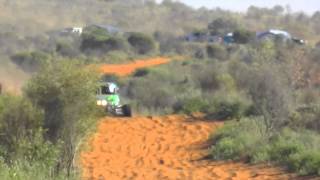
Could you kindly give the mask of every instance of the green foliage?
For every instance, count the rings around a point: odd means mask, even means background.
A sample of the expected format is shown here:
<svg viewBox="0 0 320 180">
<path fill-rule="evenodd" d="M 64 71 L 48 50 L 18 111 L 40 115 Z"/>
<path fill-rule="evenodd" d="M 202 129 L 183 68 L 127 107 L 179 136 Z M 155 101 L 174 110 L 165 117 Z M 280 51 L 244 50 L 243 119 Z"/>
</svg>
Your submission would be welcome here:
<svg viewBox="0 0 320 180">
<path fill-rule="evenodd" d="M 42 128 L 43 120 L 43 114 L 40 110 L 33 106 L 29 100 L 22 97 L 18 97 L 6 95 L 0 96 L 0 160 L 0 179 L 24 179 L 28 177 L 36 179 L 42 179 L 40 178 L 50 179 L 54 177 L 54 172 L 57 163 L 59 159 L 60 151 L 60 144 L 53 145 L 51 142 L 45 140 L 43 136 L 44 132 Z M 59 176 L 56 173 L 55 176 Z"/>
<path fill-rule="evenodd" d="M 224 47 L 220 45 L 215 45 L 216 44 L 212 45 L 208 45 L 206 49 L 207 49 L 207 53 L 209 58 L 215 58 L 219 60 L 226 60 L 228 56 L 228 53 Z"/>
<path fill-rule="evenodd" d="M 194 75 L 200 86 L 203 91 L 209 91 L 218 90 L 220 87 L 220 83 L 218 78 L 218 74 L 217 70 L 213 70 L 209 68 L 206 68 L 196 74 L 194 74 Z"/>
<path fill-rule="evenodd" d="M 82 40 L 81 44 L 80 49 L 85 52 L 97 51 L 101 53 L 105 53 L 111 51 L 126 51 L 128 48 L 128 44 L 125 39 L 118 35 L 114 35 L 110 34 L 109 33 L 108 31 L 102 28 L 94 26 L 89 26 L 89 27 L 85 29 L 84 33 L 81 36 Z"/>
<path fill-rule="evenodd" d="M 82 33 L 82 37 L 85 41 L 87 38 L 87 40 L 91 39 L 90 40 L 98 42 L 100 41 L 104 41 L 110 38 L 110 35 L 105 29 L 94 26 L 90 26 L 85 29 L 84 30 L 83 35 Z"/>
<path fill-rule="evenodd" d="M 296 172 L 302 175 L 319 175 L 320 159 L 320 155 L 318 151 L 320 139 L 320 135 L 309 131 L 296 132 L 289 129 L 284 129 L 277 135 L 270 137 L 262 131 L 264 123 L 257 119 L 242 119 L 238 122 L 231 122 L 227 124 L 217 132 L 211 135 L 211 138 L 214 143 L 210 150 L 211 156 L 215 159 L 231 159 L 236 160 L 244 158 L 248 159 L 251 163 L 268 162 L 273 162 L 288 167 L 289 170 Z M 255 133 L 255 137 L 251 135 Z"/>
<path fill-rule="evenodd" d="M 33 72 L 38 70 L 45 61 L 49 59 L 49 55 L 43 52 L 39 51 L 34 51 L 32 52 L 21 52 L 11 56 L 11 60 L 23 70 L 27 72 Z"/>
<path fill-rule="evenodd" d="M 253 40 L 254 40 L 255 35 L 254 32 L 250 32 L 250 31 L 243 29 L 238 29 L 233 32 L 233 36 L 235 43 L 244 44 L 248 43 Z"/>
<path fill-rule="evenodd" d="M 2 151 L 0 155 L 7 157 L 7 160 L 14 159 L 16 156 L 25 155 L 26 152 L 18 152 L 22 150 L 21 146 L 23 141 L 28 141 L 32 144 L 38 134 L 41 130 L 42 125 L 43 121 L 43 116 L 42 112 L 37 109 L 27 100 L 23 98 L 5 95 L 0 97 L 0 135 L 0 146 Z"/>
<path fill-rule="evenodd" d="M 223 35 L 230 32 L 234 32 L 232 31 L 238 26 L 235 20 L 231 19 L 223 18 L 218 18 L 214 20 L 208 25 L 208 28 L 211 34 L 214 35 Z"/>
<path fill-rule="evenodd" d="M 95 115 L 95 91 L 98 86 L 98 75 L 93 69 L 86 68 L 76 61 L 70 60 L 68 61 L 59 61 L 49 64 L 42 68 L 40 72 L 32 78 L 25 88 L 25 93 L 33 102 L 37 106 L 44 111 L 44 127 L 46 130 L 46 137 L 55 143 L 62 141 L 61 167 L 70 171 L 71 166 L 74 157 L 75 149 L 79 140 L 86 131 L 87 127 L 94 122 L 92 117 Z"/>
<path fill-rule="evenodd" d="M 56 52 L 63 56 L 70 57 L 75 57 L 80 54 L 79 50 L 76 48 L 79 48 L 74 46 L 76 45 L 66 42 L 61 41 L 57 43 L 56 48 Z"/>
<path fill-rule="evenodd" d="M 250 101 L 244 97 L 240 97 L 244 95 L 238 94 L 231 94 L 227 95 L 224 93 L 219 93 L 215 95 L 211 101 L 210 106 L 206 112 L 208 113 L 208 116 L 214 119 L 222 120 L 231 119 L 239 119 L 242 117 L 246 116 L 248 112 L 251 105 Z"/>
<path fill-rule="evenodd" d="M 142 77 L 148 75 L 150 72 L 150 70 L 146 68 L 142 68 L 137 70 L 136 70 L 133 75 L 135 77 Z"/>
<path fill-rule="evenodd" d="M 97 51 L 101 53 L 105 53 L 111 51 L 126 51 L 128 47 L 127 43 L 123 38 L 119 37 L 109 37 L 96 39 L 96 37 L 92 36 L 84 36 L 81 45 L 81 50 L 85 52 L 88 51 Z"/>
<path fill-rule="evenodd" d="M 237 160 L 245 158 L 253 152 L 259 142 L 264 139 L 259 130 L 258 124 L 253 121 L 249 119 L 242 119 L 238 122 L 230 122 L 225 124 L 225 126 L 220 129 L 216 132 L 210 136 L 210 139 L 214 141 L 214 143 L 210 150 L 211 155 L 214 159 L 218 160 L 225 159 Z M 256 136 L 252 136 L 253 133 Z"/>
<path fill-rule="evenodd" d="M 193 98 L 185 100 L 185 102 L 183 102 L 182 112 L 187 113 L 185 114 L 190 114 L 194 112 L 203 112 L 208 108 L 208 104 L 203 100 L 200 98 Z"/>
<path fill-rule="evenodd" d="M 69 176 L 68 177 L 67 173 L 54 174 L 54 169 L 53 167 L 49 167 L 45 164 L 43 164 L 40 162 L 31 162 L 24 160 L 20 160 L 8 165 L 2 161 L 0 161 L 0 179 L 11 180 L 23 180 L 27 179 L 28 180 L 45 180 L 43 179 L 50 180 L 70 180 L 77 179 L 77 175 L 73 174 Z"/>
<path fill-rule="evenodd" d="M 254 72 L 251 79 L 249 87 L 249 93 L 253 101 L 253 103 L 258 113 L 263 116 L 263 120 L 266 125 L 266 131 L 270 133 L 271 132 L 280 129 L 287 123 L 290 111 L 290 94 L 288 94 L 289 88 L 281 78 L 280 72 L 277 77 L 269 68 L 264 67 Z"/>
<path fill-rule="evenodd" d="M 300 153 L 294 154 L 288 158 L 288 168 L 293 171 L 295 171 L 302 175 L 307 175 L 311 174 L 316 175 L 320 175 L 320 154 L 318 151 L 312 150 L 314 151 L 305 151 Z"/>
<path fill-rule="evenodd" d="M 147 54 L 155 50 L 156 49 L 156 45 L 152 37 L 149 36 L 142 33 L 133 33 L 129 35 L 128 40 L 128 41 L 133 48 L 136 53 L 141 54 Z"/>
</svg>

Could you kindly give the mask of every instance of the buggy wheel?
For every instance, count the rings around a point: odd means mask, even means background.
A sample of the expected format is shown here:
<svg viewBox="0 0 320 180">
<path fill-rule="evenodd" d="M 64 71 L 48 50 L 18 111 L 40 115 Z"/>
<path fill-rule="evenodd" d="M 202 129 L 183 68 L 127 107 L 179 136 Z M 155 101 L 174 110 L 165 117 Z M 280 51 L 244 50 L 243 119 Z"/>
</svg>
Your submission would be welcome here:
<svg viewBox="0 0 320 180">
<path fill-rule="evenodd" d="M 130 105 L 126 104 L 122 106 L 122 111 L 124 116 L 128 117 L 132 117 L 132 113 Z"/>
</svg>

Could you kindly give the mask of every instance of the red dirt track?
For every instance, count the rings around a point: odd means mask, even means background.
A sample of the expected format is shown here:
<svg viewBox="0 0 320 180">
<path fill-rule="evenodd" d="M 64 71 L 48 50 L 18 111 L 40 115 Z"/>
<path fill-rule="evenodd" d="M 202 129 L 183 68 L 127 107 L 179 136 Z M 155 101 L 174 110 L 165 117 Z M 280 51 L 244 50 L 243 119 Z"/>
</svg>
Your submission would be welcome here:
<svg viewBox="0 0 320 180">
<path fill-rule="evenodd" d="M 219 127 L 223 123 L 195 120 L 186 116 L 176 115 L 161 117 L 145 117 L 123 118 L 106 117 L 99 125 L 98 131 L 94 136 L 91 143 L 92 149 L 81 154 L 81 159 L 83 170 L 83 179 L 87 180 L 121 180 L 119 179 L 156 180 L 168 179 L 177 180 L 213 180 L 217 179 L 228 180 L 245 180 L 249 179 L 262 180 L 277 180 L 296 179 L 294 175 L 287 174 L 281 170 L 263 165 L 251 166 L 242 163 L 226 162 L 215 162 L 203 159 L 207 154 L 206 140 L 211 132 Z"/>
<path fill-rule="evenodd" d="M 132 63 L 126 64 L 112 64 L 102 65 L 100 68 L 101 72 L 107 74 L 115 74 L 120 76 L 124 76 L 128 75 L 132 73 L 137 69 L 147 67 L 159 65 L 168 63 L 170 60 L 169 58 L 159 57 L 155 58 L 142 60 L 136 60 Z"/>
</svg>

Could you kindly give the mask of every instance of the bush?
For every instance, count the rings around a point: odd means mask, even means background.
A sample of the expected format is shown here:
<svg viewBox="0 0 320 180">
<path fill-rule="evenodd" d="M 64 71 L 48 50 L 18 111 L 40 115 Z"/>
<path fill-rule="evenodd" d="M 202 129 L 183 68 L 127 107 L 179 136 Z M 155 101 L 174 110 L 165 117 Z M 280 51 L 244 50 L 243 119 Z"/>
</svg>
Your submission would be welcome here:
<svg viewBox="0 0 320 180">
<path fill-rule="evenodd" d="M 46 131 L 42 129 L 43 123 L 43 112 L 33 106 L 29 100 L 22 97 L 18 97 L 6 95 L 0 96 L 0 175 L 0 179 L 24 179 L 30 177 L 30 179 L 54 179 L 63 174 L 55 174 L 55 170 L 60 154 L 60 144 L 53 145 L 51 142 L 45 140 L 43 136 Z"/>
<path fill-rule="evenodd" d="M 123 39 L 119 37 L 107 37 L 109 36 L 103 37 L 99 37 L 99 38 L 92 36 L 86 36 L 84 37 L 83 37 L 81 45 L 81 50 L 85 52 L 96 51 L 103 54 L 104 53 L 106 53 L 110 51 L 127 51 L 128 47 L 127 42 Z"/>
<path fill-rule="evenodd" d="M 142 77 L 148 75 L 150 72 L 150 70 L 146 68 L 142 68 L 137 70 L 136 70 L 133 75 L 135 77 Z"/>
<path fill-rule="evenodd" d="M 155 50 L 156 49 L 156 45 L 153 39 L 149 36 L 142 33 L 133 33 L 129 35 L 128 40 L 129 44 L 133 47 L 134 51 L 139 54 L 147 54 Z"/>
<path fill-rule="evenodd" d="M 219 120 L 235 119 L 239 119 L 242 117 L 246 116 L 251 106 L 251 103 L 245 98 L 238 97 L 242 95 L 234 94 L 236 95 L 217 95 L 211 100 L 210 105 L 210 106 L 212 106 L 207 109 L 206 113 L 208 113 L 208 117 Z"/>
<path fill-rule="evenodd" d="M 218 18 L 209 23 L 208 28 L 211 34 L 214 35 L 223 35 L 227 33 L 232 32 L 238 25 L 235 20 L 231 19 L 222 18 Z"/>
<path fill-rule="evenodd" d="M 33 52 L 21 52 L 11 56 L 11 60 L 23 70 L 27 72 L 34 72 L 38 70 L 45 61 L 49 59 L 49 57 L 46 53 L 39 51 L 35 51 Z"/>
<path fill-rule="evenodd" d="M 258 114 L 261 115 L 266 126 L 266 132 L 271 134 L 276 132 L 287 124 L 289 120 L 290 109 L 292 97 L 291 96 L 289 87 L 287 83 L 282 77 L 283 74 L 276 72 L 276 67 L 271 67 L 265 66 L 251 72 L 251 79 L 248 83 L 249 95 Z"/>
<path fill-rule="evenodd" d="M 205 101 L 200 98 L 190 98 L 192 99 L 188 99 L 183 102 L 182 108 L 182 112 L 187 113 L 185 114 L 190 114 L 194 112 L 204 112 L 206 108 L 207 110 L 208 105 Z"/>
<path fill-rule="evenodd" d="M 224 47 L 219 45 L 208 45 L 206 49 L 207 51 L 208 57 L 210 58 L 214 58 L 220 60 L 226 60 L 228 57 L 228 53 Z"/>
<path fill-rule="evenodd" d="M 296 172 L 302 175 L 320 175 L 320 155 L 319 150 L 320 138 L 319 134 L 314 133 L 310 131 L 304 131 L 298 132 L 288 129 L 284 129 L 274 136 L 270 137 L 265 132 L 260 130 L 265 128 L 263 123 L 259 120 L 251 119 L 242 119 L 238 122 L 232 122 L 228 123 L 214 134 L 209 137 L 212 140 L 213 144 L 210 150 L 211 156 L 215 159 L 231 159 L 236 160 L 246 158 L 252 163 L 267 162 L 272 162 L 288 167 L 289 170 Z M 251 135 L 255 133 L 255 137 Z"/>
<path fill-rule="evenodd" d="M 260 134 L 259 128 L 260 124 L 256 124 L 253 120 L 249 119 L 242 119 L 238 122 L 231 122 L 227 123 L 220 129 L 214 134 L 210 136 L 211 141 L 213 141 L 213 145 L 210 149 L 210 153 L 213 158 L 217 160 L 228 159 L 237 160 L 241 159 L 246 158 L 255 150 L 253 149 L 259 146 L 255 146 L 263 140 L 263 135 Z M 252 136 L 253 133 L 256 136 Z"/>
<path fill-rule="evenodd" d="M 209 68 L 206 68 L 194 75 L 196 80 L 199 84 L 202 90 L 205 91 L 211 91 L 218 90 L 220 88 L 220 84 L 218 78 L 218 72 Z"/>
<path fill-rule="evenodd" d="M 89 29 L 88 27 L 82 35 L 82 40 L 81 45 L 80 47 L 82 51 L 87 52 L 93 51 L 97 51 L 101 53 L 105 53 L 111 51 L 121 50 L 122 51 L 126 51 L 128 48 L 127 42 L 122 37 L 118 36 L 112 36 L 105 30 L 101 28 L 93 26 L 89 27 Z"/>
<path fill-rule="evenodd" d="M 175 102 L 175 100 L 174 93 L 172 93 L 172 89 L 164 88 L 161 87 L 161 85 L 154 85 L 151 80 L 144 80 L 142 77 L 141 80 L 136 80 L 129 82 L 128 93 L 129 98 L 134 99 L 136 99 L 139 106 L 142 106 L 147 108 L 151 110 L 151 109 L 159 111 L 160 110 L 171 109 L 171 108 Z"/>
<path fill-rule="evenodd" d="M 8 165 L 0 160 L 0 179 L 11 180 L 22 180 L 26 179 L 39 180 L 68 180 L 77 179 L 77 176 L 74 174 L 68 176 L 66 172 L 65 172 L 58 174 L 54 174 L 54 169 L 53 167 L 49 167 L 45 164 L 43 164 L 40 162 L 30 162 L 26 160 L 20 160 Z"/>
<path fill-rule="evenodd" d="M 77 61 L 70 60 L 68 61 L 59 61 L 52 63 L 50 63 L 43 67 L 39 73 L 33 77 L 27 85 L 24 91 L 28 98 L 30 98 L 34 104 L 44 112 L 44 127 L 46 130 L 46 137 L 52 142 L 56 144 L 62 141 L 62 147 L 61 152 L 63 153 L 60 158 L 60 168 L 65 168 L 69 173 L 70 171 L 78 141 L 83 136 L 86 131 L 87 127 L 94 123 L 95 119 L 94 116 L 96 111 L 95 100 L 95 92 L 98 86 L 98 74 L 92 69 L 83 66 Z"/>
<path fill-rule="evenodd" d="M 78 48 L 73 46 L 75 45 L 65 42 L 58 42 L 56 46 L 56 52 L 63 56 L 70 57 L 75 57 L 79 55 L 80 53 L 78 49 L 76 49 Z"/>
<path fill-rule="evenodd" d="M 43 120 L 43 115 L 41 111 L 40 111 L 31 104 L 31 102 L 26 99 L 12 96 L 5 95 L 0 97 L 0 145 L 0 149 L 4 152 L 0 152 L 0 156 L 1 155 L 7 158 L 6 160 L 13 159 L 17 157 L 26 155 L 25 149 L 22 148 L 22 142 L 26 141 L 30 143 L 30 142 L 34 142 L 35 139 L 41 131 Z M 34 144 L 28 144 L 32 146 L 37 146 Z"/>
<path fill-rule="evenodd" d="M 317 151 L 309 151 L 307 150 L 303 152 L 296 154 L 290 156 L 288 160 L 288 166 L 289 170 L 295 171 L 299 173 L 301 175 L 320 175 L 320 153 Z"/>
<path fill-rule="evenodd" d="M 237 29 L 239 30 L 234 31 L 233 36 L 235 43 L 244 44 L 248 43 L 253 40 L 254 40 L 255 35 L 254 33 L 247 30 L 241 29 Z"/>
<path fill-rule="evenodd" d="M 108 52 L 109 51 L 127 51 L 128 47 L 128 45 L 126 41 L 122 38 L 118 37 L 111 37 L 109 38 L 103 42 L 103 49 Z"/>
</svg>

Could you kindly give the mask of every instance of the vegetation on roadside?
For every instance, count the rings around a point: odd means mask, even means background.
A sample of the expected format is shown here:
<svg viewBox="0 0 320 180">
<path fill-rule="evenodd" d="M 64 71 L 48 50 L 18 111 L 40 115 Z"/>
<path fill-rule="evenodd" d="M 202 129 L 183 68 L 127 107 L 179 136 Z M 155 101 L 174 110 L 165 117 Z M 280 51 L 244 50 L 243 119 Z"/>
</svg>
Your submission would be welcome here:
<svg viewBox="0 0 320 180">
<path fill-rule="evenodd" d="M 85 134 L 88 128 L 94 125 L 100 113 L 95 107 L 95 91 L 97 87 L 99 76 L 93 69 L 89 69 L 83 66 L 79 61 L 73 60 L 58 60 L 54 63 L 47 62 L 41 69 L 29 82 L 25 87 L 22 98 L 10 95 L 2 95 L 0 98 L 0 141 L 1 171 L 0 176 L 4 179 L 60 179 L 75 178 L 74 169 L 77 168 L 74 163 L 75 154 L 79 145 L 80 140 Z"/>
<path fill-rule="evenodd" d="M 229 122 L 223 127 L 213 134 L 212 134 L 210 139 L 214 143 L 210 150 L 210 154 L 214 160 L 244 160 L 251 163 L 269 162 L 273 162 L 279 165 L 285 166 L 290 171 L 297 172 L 301 175 L 320 175 L 320 156 L 319 151 L 320 136 L 318 133 L 307 130 L 293 130 L 289 128 L 284 128 L 271 136 L 264 130 L 267 128 L 262 119 L 256 118 L 246 118 L 242 119 L 238 122 Z"/>
</svg>

